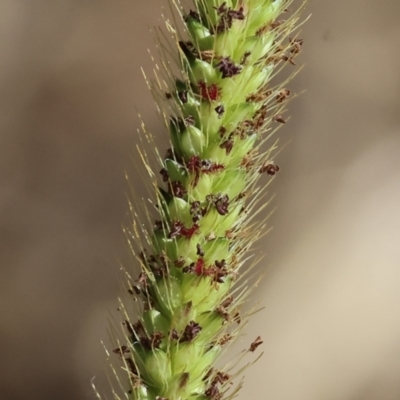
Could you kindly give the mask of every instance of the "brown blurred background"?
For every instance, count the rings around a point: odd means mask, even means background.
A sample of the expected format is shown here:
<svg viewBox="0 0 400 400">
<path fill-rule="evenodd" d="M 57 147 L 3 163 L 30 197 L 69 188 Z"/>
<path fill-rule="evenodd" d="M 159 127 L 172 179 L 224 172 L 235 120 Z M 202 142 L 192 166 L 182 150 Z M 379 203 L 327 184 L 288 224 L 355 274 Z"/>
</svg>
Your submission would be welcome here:
<svg viewBox="0 0 400 400">
<path fill-rule="evenodd" d="M 104 358 L 100 340 L 107 339 L 108 313 L 115 314 L 120 264 L 129 260 L 120 226 L 129 222 L 124 169 L 134 175 L 137 106 L 151 130 L 164 137 L 139 67 L 151 68 L 147 48 L 154 48 L 147 27 L 160 23 L 161 1 L 118 0 L 0 0 L 0 210 L 0 400 L 75 400 L 94 399 L 89 380 L 93 379 L 105 389 Z M 254 296 L 266 308 L 252 319 L 245 338 L 232 350 L 233 354 L 260 334 L 264 340 L 264 357 L 248 372 L 240 399 L 301 400 L 400 400 L 400 179 L 400 0 L 313 0 L 307 10 L 314 15 L 304 28 L 305 50 L 300 61 L 307 65 L 290 88 L 296 92 L 306 89 L 306 93 L 290 104 L 292 119 L 281 132 L 283 143 L 292 140 L 276 162 L 282 167 L 271 191 L 277 194 L 273 204 L 278 207 L 271 220 L 274 229 L 260 245 L 267 255 L 259 269 L 269 269 L 265 280 Z M 139 180 L 132 179 L 134 190 L 141 191 Z"/>
</svg>

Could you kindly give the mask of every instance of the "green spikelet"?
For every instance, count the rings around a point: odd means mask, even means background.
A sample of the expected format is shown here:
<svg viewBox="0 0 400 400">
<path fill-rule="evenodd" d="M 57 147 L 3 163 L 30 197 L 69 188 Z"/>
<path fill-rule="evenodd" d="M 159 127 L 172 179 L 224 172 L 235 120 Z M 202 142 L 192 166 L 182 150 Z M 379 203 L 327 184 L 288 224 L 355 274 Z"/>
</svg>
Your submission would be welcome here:
<svg viewBox="0 0 400 400">
<path fill-rule="evenodd" d="M 303 42 L 290 34 L 298 28 L 299 14 L 304 4 L 297 10 L 287 10 L 292 0 L 194 0 L 194 10 L 185 9 L 175 0 L 174 4 L 186 29 L 186 38 L 177 34 L 177 29 L 167 22 L 168 29 L 177 39 L 177 55 L 182 71 L 181 76 L 171 79 L 172 84 L 166 83 L 167 99 L 162 110 L 170 136 L 171 146 L 165 158 L 160 158 L 162 183 L 157 184 L 155 209 L 158 214 L 155 224 L 147 231 L 140 222 L 134 222 L 131 239 L 133 249 L 144 234 L 147 246 L 137 257 L 142 268 L 139 278 L 130 282 L 129 290 L 139 306 L 139 319 L 135 321 L 128 302 L 120 302 L 124 316 L 123 339 L 117 340 L 115 352 L 119 355 L 126 379 L 119 379 L 121 366 L 113 369 L 124 392 L 122 396 L 114 392 L 114 399 L 145 400 L 193 400 L 231 398 L 236 394 L 230 383 L 235 374 L 213 368 L 216 360 L 226 346 L 236 336 L 241 324 L 239 309 L 247 292 L 246 280 L 240 280 L 245 274 L 240 270 L 250 246 L 263 232 L 264 221 L 257 216 L 264 206 L 259 201 L 263 192 L 256 184 L 262 172 L 271 178 L 279 169 L 272 159 L 276 142 L 266 151 L 261 147 L 285 120 L 283 116 L 285 103 L 290 94 L 284 83 L 273 86 L 272 79 L 285 64 L 293 64 Z M 262 340 L 258 338 L 245 351 L 254 352 Z M 163 84 L 158 79 L 158 93 L 164 92 Z M 165 71 L 170 79 L 172 74 L 166 66 Z"/>
</svg>

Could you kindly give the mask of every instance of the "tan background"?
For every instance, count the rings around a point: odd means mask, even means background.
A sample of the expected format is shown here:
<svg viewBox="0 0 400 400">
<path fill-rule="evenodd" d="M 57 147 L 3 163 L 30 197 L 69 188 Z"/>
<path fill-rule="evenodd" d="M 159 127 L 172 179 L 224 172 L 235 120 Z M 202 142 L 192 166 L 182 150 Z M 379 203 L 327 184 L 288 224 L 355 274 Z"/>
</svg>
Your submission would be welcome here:
<svg viewBox="0 0 400 400">
<path fill-rule="evenodd" d="M 150 65 L 146 48 L 154 46 L 146 28 L 159 22 L 161 0 L 117 0 L 0 0 L 0 209 L 0 400 L 74 400 L 93 399 L 89 380 L 95 376 L 100 386 L 105 386 L 101 340 L 107 338 L 107 312 L 116 308 L 118 265 L 128 259 L 120 225 L 128 221 L 123 170 L 132 170 L 137 121 L 135 106 L 141 111 L 153 132 L 166 135 L 158 125 L 139 67 Z M 265 356 L 249 372 L 240 399 L 300 400 L 392 400 L 400 398 L 400 210 L 400 72 L 400 2 L 396 0 L 314 0 L 308 10 L 314 15 L 304 29 L 305 51 L 301 59 L 307 66 L 291 87 L 297 91 L 304 89 L 308 92 L 291 104 L 292 120 L 280 134 L 291 142 L 277 162 L 283 168 L 273 188 L 278 208 L 271 221 L 275 228 L 261 246 L 269 253 L 260 269 L 270 268 L 264 283 L 255 296 L 266 308 L 251 321 L 245 346 L 259 333 L 263 337 Z"/>
</svg>

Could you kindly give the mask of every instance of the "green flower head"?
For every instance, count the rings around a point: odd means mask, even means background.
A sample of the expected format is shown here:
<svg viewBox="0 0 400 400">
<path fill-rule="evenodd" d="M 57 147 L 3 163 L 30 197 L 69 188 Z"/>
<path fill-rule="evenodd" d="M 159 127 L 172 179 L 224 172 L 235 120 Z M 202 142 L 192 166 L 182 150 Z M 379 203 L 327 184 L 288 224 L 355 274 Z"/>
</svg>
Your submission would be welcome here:
<svg viewBox="0 0 400 400">
<path fill-rule="evenodd" d="M 121 311 L 124 316 L 123 339 L 117 342 L 114 357 L 120 359 L 126 379 L 120 379 L 119 367 L 114 370 L 123 390 L 123 395 L 114 393 L 115 399 L 144 400 L 217 400 L 235 395 L 231 385 L 234 372 L 215 369 L 215 362 L 224 349 L 235 337 L 241 326 L 240 307 L 247 293 L 246 276 L 241 269 L 252 243 L 262 234 L 264 220 L 258 217 L 263 190 L 256 185 L 263 172 L 271 179 L 279 170 L 272 157 L 276 148 L 275 142 L 265 151 L 262 146 L 285 121 L 284 112 L 285 104 L 291 93 L 285 86 L 287 81 L 274 85 L 272 79 L 284 65 L 293 64 L 304 42 L 292 33 L 299 27 L 299 16 L 304 4 L 297 10 L 288 10 L 292 0 L 195 0 L 192 8 L 185 8 L 176 0 L 172 0 L 186 32 L 182 35 L 167 21 L 167 27 L 176 39 L 175 54 L 181 68 L 180 76 L 173 77 L 168 62 L 164 62 L 167 79 L 165 93 L 161 77 L 156 80 L 164 98 L 160 105 L 170 137 L 171 147 L 161 159 L 160 175 L 155 192 L 156 216 L 152 227 L 147 229 L 137 220 L 133 226 L 131 240 L 134 248 L 142 234 L 147 246 L 136 256 L 142 271 L 137 279 L 129 280 L 129 291 L 139 305 L 139 313 L 136 317 L 127 311 L 131 305 L 121 302 Z M 262 342 L 259 336 L 246 350 L 253 353 Z"/>
</svg>

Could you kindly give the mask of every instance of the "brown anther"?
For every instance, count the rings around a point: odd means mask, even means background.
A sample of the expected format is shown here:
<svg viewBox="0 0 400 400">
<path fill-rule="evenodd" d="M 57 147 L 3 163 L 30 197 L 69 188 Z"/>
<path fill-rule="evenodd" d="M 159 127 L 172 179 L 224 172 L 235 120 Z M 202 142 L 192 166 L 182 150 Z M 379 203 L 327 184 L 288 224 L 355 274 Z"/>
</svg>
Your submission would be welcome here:
<svg viewBox="0 0 400 400">
<path fill-rule="evenodd" d="M 234 20 L 244 20 L 245 16 L 243 11 L 244 11 L 243 7 L 240 7 L 239 10 L 234 10 L 226 6 L 226 2 L 224 2 L 218 7 L 213 7 L 216 9 L 217 13 L 220 17 L 219 21 L 216 27 L 212 29 L 213 33 L 221 33 L 231 28 Z"/>
<path fill-rule="evenodd" d="M 221 393 L 216 385 L 212 385 L 205 391 L 205 395 L 211 399 L 214 400 L 220 400 L 222 397 L 222 393 Z"/>
<path fill-rule="evenodd" d="M 130 322 L 126 320 L 122 324 L 127 327 L 126 328 L 129 333 L 132 337 L 135 337 L 135 331 L 134 327 Z"/>
<path fill-rule="evenodd" d="M 234 299 L 233 296 L 230 296 L 228 297 L 222 302 L 220 306 L 225 308 L 229 307 L 232 303 Z"/>
<path fill-rule="evenodd" d="M 223 149 L 225 149 L 227 155 L 229 155 L 233 148 L 234 143 L 232 137 L 232 135 L 230 135 L 229 138 L 222 143 L 221 143 L 219 147 Z"/>
<path fill-rule="evenodd" d="M 233 321 L 237 323 L 238 324 L 242 323 L 241 322 L 241 317 L 239 312 L 236 312 L 233 317 Z"/>
<path fill-rule="evenodd" d="M 195 119 L 193 115 L 188 115 L 184 120 L 185 125 L 188 126 L 194 126 L 195 124 Z"/>
<path fill-rule="evenodd" d="M 174 264 L 177 268 L 181 268 L 185 265 L 185 261 L 182 256 L 180 257 L 176 260 L 175 259 Z"/>
<path fill-rule="evenodd" d="M 218 118 L 222 118 L 223 114 L 224 114 L 225 110 L 223 105 L 220 105 L 216 107 L 215 110 L 218 115 Z"/>
<path fill-rule="evenodd" d="M 202 380 L 204 381 L 208 380 L 211 376 L 214 370 L 212 367 L 207 371 L 207 372 L 203 378 Z"/>
<path fill-rule="evenodd" d="M 264 342 L 262 341 L 260 336 L 259 335 L 251 345 L 249 351 L 251 352 L 253 352 Z"/>
<path fill-rule="evenodd" d="M 222 346 L 223 346 L 230 342 L 233 338 L 233 337 L 230 333 L 226 333 L 215 342 L 215 344 Z"/>
<path fill-rule="evenodd" d="M 227 5 L 226 7 L 226 2 L 224 2 L 218 7 L 214 6 L 213 8 L 217 11 L 217 14 L 222 14 L 227 12 L 228 10 Z"/>
<path fill-rule="evenodd" d="M 245 65 L 246 64 L 249 57 L 250 57 L 251 53 L 250 51 L 246 51 L 243 55 L 240 62 L 241 65 Z"/>
<path fill-rule="evenodd" d="M 248 152 L 243 158 L 241 162 L 241 166 L 245 168 L 246 170 L 250 170 L 253 166 L 255 163 L 252 152 Z"/>
<path fill-rule="evenodd" d="M 301 50 L 301 48 L 303 44 L 303 39 L 295 39 L 289 38 L 290 44 L 292 46 L 290 52 L 293 54 L 298 54 Z"/>
<path fill-rule="evenodd" d="M 170 148 L 169 147 L 166 151 L 165 155 L 165 159 L 170 159 L 174 158 L 174 154 L 172 149 Z"/>
<path fill-rule="evenodd" d="M 201 257 L 204 257 L 205 253 L 203 249 L 202 249 L 200 244 L 198 242 L 197 246 L 196 244 L 197 252 L 196 254 Z"/>
<path fill-rule="evenodd" d="M 274 117 L 274 121 L 278 122 L 279 123 L 285 124 L 286 122 L 284 118 L 283 119 L 282 115 L 277 115 Z"/>
<path fill-rule="evenodd" d="M 217 58 L 214 51 L 212 50 L 207 50 L 200 52 L 200 58 L 204 61 L 206 61 L 210 63 L 216 58 Z"/>
<path fill-rule="evenodd" d="M 125 358 L 125 361 L 129 370 L 130 373 L 135 377 L 139 376 L 138 375 L 138 372 L 136 366 L 134 362 L 131 358 Z"/>
<path fill-rule="evenodd" d="M 228 239 L 232 239 L 234 238 L 234 234 L 232 230 L 226 230 L 225 233 L 224 237 Z"/>
<path fill-rule="evenodd" d="M 124 345 L 120 347 L 113 350 L 113 353 L 118 354 L 120 356 L 124 355 L 125 354 L 130 353 L 130 351 L 127 346 Z"/>
<path fill-rule="evenodd" d="M 266 105 L 263 105 L 260 109 L 256 114 L 255 116 L 254 127 L 256 130 L 261 128 L 264 124 L 265 119 L 267 115 L 268 110 Z"/>
<path fill-rule="evenodd" d="M 213 385 L 219 384 L 222 385 L 231 379 L 231 376 L 228 374 L 221 371 L 218 371 L 213 378 L 212 382 L 212 386 Z"/>
<path fill-rule="evenodd" d="M 179 382 L 179 389 L 181 389 L 186 386 L 189 380 L 189 376 L 190 376 L 188 372 L 183 372 L 181 376 Z"/>
<path fill-rule="evenodd" d="M 287 89 L 283 89 L 277 94 L 276 99 L 277 103 L 281 103 L 288 98 L 291 92 Z"/>
<path fill-rule="evenodd" d="M 196 11 L 190 10 L 188 16 L 189 16 L 199 22 L 201 22 L 200 16 L 198 12 Z"/>
<path fill-rule="evenodd" d="M 271 30 L 275 29 L 281 25 L 286 21 L 283 20 L 276 20 L 272 21 L 269 25 L 269 26 Z"/>
<path fill-rule="evenodd" d="M 276 174 L 280 169 L 278 165 L 271 163 L 265 163 L 260 167 L 259 172 L 260 174 L 265 172 L 269 175 L 272 176 Z"/>
<path fill-rule="evenodd" d="M 216 312 L 223 318 L 227 321 L 229 320 L 229 313 L 224 307 L 220 306 L 219 306 L 216 308 Z"/>
</svg>

